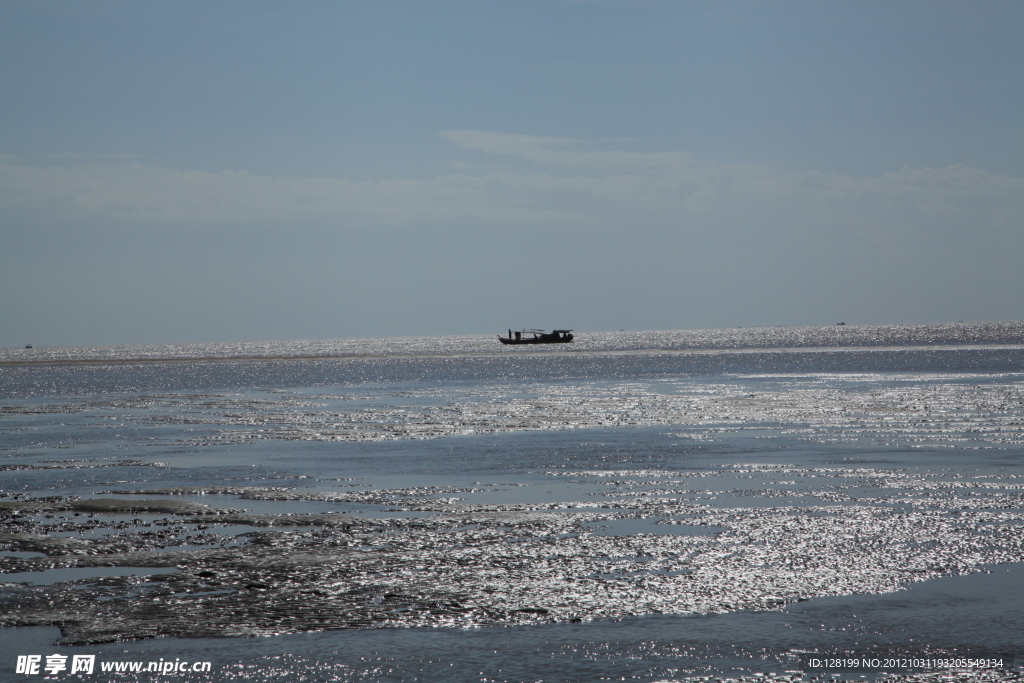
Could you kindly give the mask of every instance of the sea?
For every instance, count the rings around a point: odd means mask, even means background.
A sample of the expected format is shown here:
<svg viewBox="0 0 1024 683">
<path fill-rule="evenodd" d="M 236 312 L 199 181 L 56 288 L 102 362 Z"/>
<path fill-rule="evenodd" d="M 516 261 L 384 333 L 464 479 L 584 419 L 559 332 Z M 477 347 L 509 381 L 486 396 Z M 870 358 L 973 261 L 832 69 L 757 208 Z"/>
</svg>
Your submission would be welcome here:
<svg viewBox="0 0 1024 683">
<path fill-rule="evenodd" d="M 1024 681 L 1024 322 L 577 332 L 571 344 L 502 346 L 495 335 L 307 341 L 0 349 L 0 681 L 433 682 L 474 683 L 872 680 L 877 681 Z"/>
</svg>

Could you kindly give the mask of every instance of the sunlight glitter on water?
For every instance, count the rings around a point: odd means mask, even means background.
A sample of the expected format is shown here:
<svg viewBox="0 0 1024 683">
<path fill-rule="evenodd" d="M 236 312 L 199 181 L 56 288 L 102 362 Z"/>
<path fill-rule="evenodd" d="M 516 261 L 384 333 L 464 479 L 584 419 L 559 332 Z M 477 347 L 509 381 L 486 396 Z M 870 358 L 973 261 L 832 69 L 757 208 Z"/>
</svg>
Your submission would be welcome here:
<svg viewBox="0 0 1024 683">
<path fill-rule="evenodd" d="M 923 325 L 860 325 L 808 327 L 763 327 L 696 330 L 597 332 L 577 333 L 572 347 L 554 346 L 503 347 L 496 341 L 497 334 L 420 337 L 168 344 L 106 346 L 11 348 L 0 349 L 0 363 L 69 360 L 142 360 L 219 358 L 267 358 L 430 355 L 435 354 L 528 353 L 578 351 L 608 351 L 838 347 L 969 345 L 1024 344 L 1024 322 L 982 322 L 978 323 L 946 323 Z"/>
<path fill-rule="evenodd" d="M 0 592 L 0 624 L 63 623 L 65 645 L 136 637 L 304 634 L 333 628 L 354 636 L 319 653 L 267 655 L 277 640 L 198 639 L 220 662 L 220 680 L 389 680 L 431 671 L 426 680 L 551 679 L 550 654 L 578 680 L 636 675 L 648 681 L 756 670 L 784 673 L 798 643 L 839 648 L 885 637 L 885 616 L 876 631 L 857 631 L 843 612 L 827 612 L 792 642 L 777 619 L 820 601 L 908 594 L 928 578 L 976 574 L 991 565 L 1024 562 L 1023 350 L 1005 342 L 1016 328 L 1007 323 L 979 340 L 976 327 L 724 331 L 700 343 L 733 345 L 728 351 L 692 354 L 681 347 L 700 335 L 664 333 L 671 352 L 631 350 L 630 344 L 656 349 L 660 333 L 611 335 L 603 350 L 432 355 L 316 360 L 2 366 L 0 544 L 0 571 L 7 573 L 147 568 L 170 573 L 39 586 L 7 585 Z M 739 350 L 760 343 L 815 344 L 849 332 L 864 346 L 881 342 L 925 345 L 751 353 Z M 434 659 L 453 666 L 477 636 L 497 645 L 457 677 L 445 677 L 425 659 L 423 643 L 435 643 Z M 539 638 L 530 653 L 500 646 L 503 630 L 528 625 Z M 985 630 L 986 618 L 1007 618 L 996 599 L 977 607 L 977 629 L 994 641 L 1014 629 Z M 170 638 L 137 647 L 178 656 L 188 648 Z M 421 626 L 445 628 L 409 632 L 408 640 L 369 632 Z M 374 650 L 367 642 L 391 637 L 395 651 Z M 963 643 L 935 638 L 924 645 L 945 650 Z M 635 631 L 635 643 L 618 645 L 616 639 Z M 349 658 L 340 643 L 361 643 Z M 958 338 L 971 344 L 935 351 Z"/>
</svg>

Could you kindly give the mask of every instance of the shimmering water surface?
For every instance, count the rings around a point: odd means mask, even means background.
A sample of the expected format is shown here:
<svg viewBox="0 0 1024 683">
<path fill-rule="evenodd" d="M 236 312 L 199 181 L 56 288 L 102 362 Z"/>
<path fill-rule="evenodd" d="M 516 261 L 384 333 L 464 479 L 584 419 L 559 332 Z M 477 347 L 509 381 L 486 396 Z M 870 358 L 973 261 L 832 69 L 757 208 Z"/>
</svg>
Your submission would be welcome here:
<svg viewBox="0 0 1024 683">
<path fill-rule="evenodd" d="M 0 680 L 31 680 L 15 672 L 17 655 L 97 654 L 97 661 L 210 661 L 210 673 L 54 675 L 68 680 L 499 681 L 687 680 L 703 676 L 808 678 L 799 665 L 808 654 L 941 655 L 1024 652 L 1024 323 L 995 323 L 578 334 L 576 343 L 551 347 L 501 347 L 493 337 L 0 350 L 0 640 Z M 1015 680 L 1016 668 L 974 674 L 993 680 Z M 944 672 L 898 673 L 929 681 Z M 878 671 L 839 676 L 885 678 Z"/>
</svg>

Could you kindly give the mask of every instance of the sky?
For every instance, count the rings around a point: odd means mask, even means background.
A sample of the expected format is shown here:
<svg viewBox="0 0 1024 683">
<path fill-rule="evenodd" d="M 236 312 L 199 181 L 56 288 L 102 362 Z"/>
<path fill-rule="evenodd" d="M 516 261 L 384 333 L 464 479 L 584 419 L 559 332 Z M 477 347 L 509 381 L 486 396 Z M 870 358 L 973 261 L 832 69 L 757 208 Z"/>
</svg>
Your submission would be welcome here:
<svg viewBox="0 0 1024 683">
<path fill-rule="evenodd" d="M 544 1 L 268 2 L 257 0 L 4 0 L 0 10 L 0 346 L 51 346 L 503 333 L 510 328 L 571 328 L 578 331 L 1013 320 L 1024 319 L 1024 5 L 1012 1 Z"/>
</svg>

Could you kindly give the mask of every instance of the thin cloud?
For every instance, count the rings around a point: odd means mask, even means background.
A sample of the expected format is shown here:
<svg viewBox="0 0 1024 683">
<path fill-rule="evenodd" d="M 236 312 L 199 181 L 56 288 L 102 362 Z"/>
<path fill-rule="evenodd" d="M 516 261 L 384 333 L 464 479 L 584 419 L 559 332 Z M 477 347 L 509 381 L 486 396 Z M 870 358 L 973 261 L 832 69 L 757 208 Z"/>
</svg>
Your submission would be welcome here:
<svg viewBox="0 0 1024 683">
<path fill-rule="evenodd" d="M 181 171 L 135 164 L 32 167 L 0 163 L 0 206 L 33 210 L 69 218 L 79 214 L 140 221 L 242 222 L 256 220 L 331 220 L 354 224 L 378 223 L 401 224 L 453 219 L 501 223 L 563 221 L 580 222 L 581 216 L 540 200 L 536 187 L 545 183 L 534 179 L 494 174 L 480 177 L 456 174 L 425 180 L 391 180 L 376 182 L 356 182 L 335 178 L 298 179 L 256 175 L 237 171 Z M 524 202 L 516 193 L 533 186 L 532 198 Z"/>
<path fill-rule="evenodd" d="M 509 225 L 547 223 L 614 227 L 622 223 L 694 225 L 706 218 L 741 220 L 769 229 L 793 220 L 808 226 L 864 223 L 899 232 L 901 224 L 941 215 L 943 222 L 972 215 L 972 224 L 1024 222 L 1024 181 L 960 165 L 937 168 L 905 168 L 872 178 L 820 173 L 798 173 L 775 167 L 698 161 L 685 152 L 643 153 L 587 150 L 587 141 L 471 131 L 444 131 L 441 135 L 463 150 L 486 153 L 497 159 L 528 159 L 540 167 L 526 172 L 515 164 L 481 173 L 452 173 L 432 178 L 355 182 L 340 178 L 288 178 L 256 175 L 241 171 L 182 171 L 131 163 L 96 163 L 40 167 L 0 162 L 0 206 L 70 217 L 88 215 L 137 221 L 174 222 L 316 221 L 348 225 L 424 225 L 450 222 Z"/>
<path fill-rule="evenodd" d="M 564 167 L 587 168 L 594 170 L 627 169 L 645 168 L 650 169 L 681 168 L 695 163 L 692 156 L 684 152 L 639 153 L 616 151 L 593 151 L 580 148 L 593 143 L 584 140 L 488 132 L 476 130 L 450 130 L 440 132 L 441 137 L 467 150 L 485 153 L 517 157 L 538 163 Z"/>
</svg>

